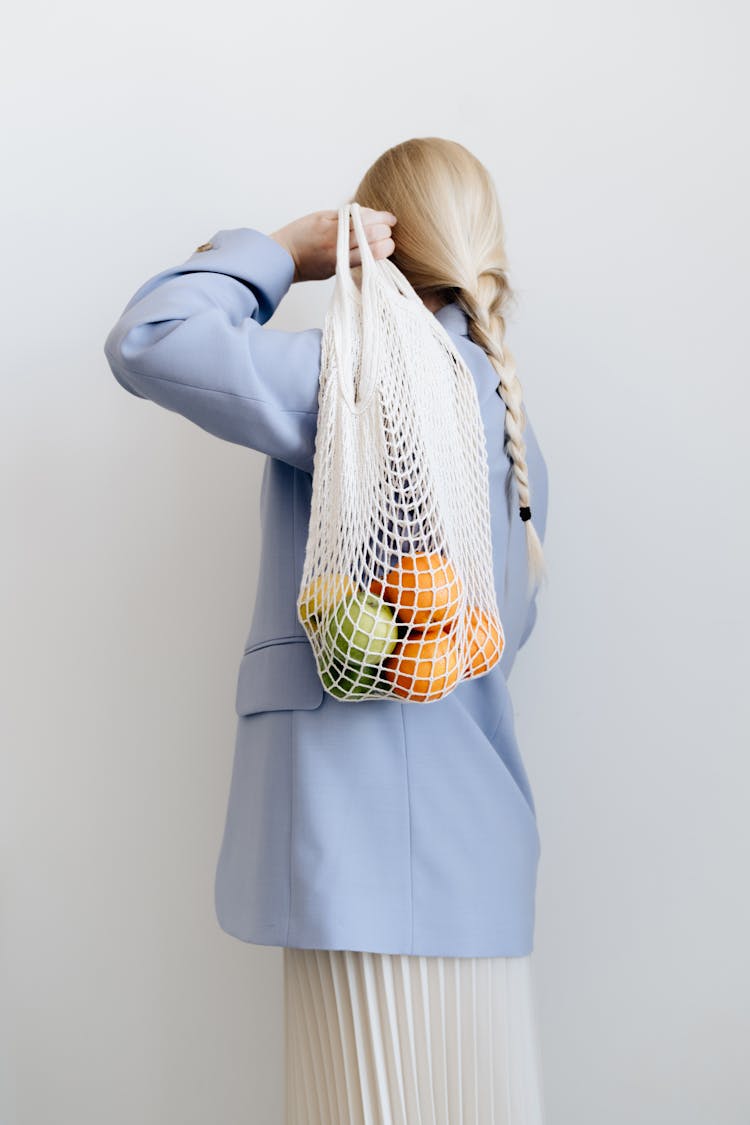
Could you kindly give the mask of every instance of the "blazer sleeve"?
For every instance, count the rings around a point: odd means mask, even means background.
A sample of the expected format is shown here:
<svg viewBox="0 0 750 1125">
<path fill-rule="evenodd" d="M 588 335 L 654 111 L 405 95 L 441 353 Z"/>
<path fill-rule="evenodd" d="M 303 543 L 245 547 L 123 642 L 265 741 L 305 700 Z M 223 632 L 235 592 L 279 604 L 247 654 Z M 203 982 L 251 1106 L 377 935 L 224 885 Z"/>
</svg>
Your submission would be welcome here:
<svg viewBox="0 0 750 1125">
<path fill-rule="evenodd" d="M 273 238 L 251 227 L 218 231 L 208 242 L 208 249 L 196 250 L 185 262 L 157 273 L 136 291 L 105 339 L 104 352 L 116 381 L 132 394 L 176 412 L 221 439 L 247 446 L 312 474 L 316 430 L 322 332 L 317 328 L 289 333 L 264 327 L 292 283 L 295 266 L 292 256 Z"/>
<path fill-rule="evenodd" d="M 549 486 L 548 470 L 533 428 L 529 421 L 525 436 L 527 451 L 527 466 L 532 487 L 531 505 L 533 522 L 540 540 L 544 543 L 547 521 Z M 532 632 L 537 620 L 536 591 L 530 601 L 524 627 L 518 646 L 519 650 L 525 644 Z"/>
</svg>

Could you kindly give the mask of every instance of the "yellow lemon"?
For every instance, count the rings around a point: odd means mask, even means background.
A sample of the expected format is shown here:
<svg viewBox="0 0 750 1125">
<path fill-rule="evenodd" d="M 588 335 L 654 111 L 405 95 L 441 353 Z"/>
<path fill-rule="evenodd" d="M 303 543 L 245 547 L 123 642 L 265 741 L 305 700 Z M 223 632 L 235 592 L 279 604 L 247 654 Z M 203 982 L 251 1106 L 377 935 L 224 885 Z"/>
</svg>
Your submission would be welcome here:
<svg viewBox="0 0 750 1125">
<path fill-rule="evenodd" d="M 324 616 L 328 615 L 338 603 L 355 592 L 356 586 L 349 576 L 338 573 L 320 575 L 308 583 L 298 599 L 298 616 L 301 623 L 315 629 L 319 627 Z"/>
</svg>

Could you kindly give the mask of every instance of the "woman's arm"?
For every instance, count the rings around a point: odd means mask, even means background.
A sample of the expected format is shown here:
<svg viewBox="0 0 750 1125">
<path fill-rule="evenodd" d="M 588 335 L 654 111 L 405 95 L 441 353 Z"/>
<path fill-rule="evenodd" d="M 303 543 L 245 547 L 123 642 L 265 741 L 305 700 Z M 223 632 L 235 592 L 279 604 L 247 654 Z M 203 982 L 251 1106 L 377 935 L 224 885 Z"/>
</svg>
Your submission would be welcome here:
<svg viewBox="0 0 750 1125">
<path fill-rule="evenodd" d="M 115 378 L 127 391 L 178 413 L 222 439 L 253 448 L 312 473 L 317 416 L 322 331 L 318 329 L 288 332 L 263 328 L 294 281 L 330 277 L 335 271 L 337 211 L 317 212 L 294 221 L 271 236 L 252 228 L 221 230 L 184 262 L 157 273 L 135 292 L 106 338 L 104 352 Z M 380 212 L 368 212 L 368 241 L 379 256 L 392 252 L 393 242 L 385 237 Z M 359 258 L 356 250 L 351 259 L 353 266 Z"/>
<path fill-rule="evenodd" d="M 296 265 L 287 250 L 269 236 L 249 227 L 219 231 L 210 239 L 211 249 L 196 251 L 185 262 L 156 274 L 136 291 L 105 340 L 104 351 L 115 378 L 127 391 L 178 413 L 221 439 L 248 446 L 312 472 L 322 332 L 317 329 L 289 333 L 263 328 L 291 284 Z"/>
</svg>

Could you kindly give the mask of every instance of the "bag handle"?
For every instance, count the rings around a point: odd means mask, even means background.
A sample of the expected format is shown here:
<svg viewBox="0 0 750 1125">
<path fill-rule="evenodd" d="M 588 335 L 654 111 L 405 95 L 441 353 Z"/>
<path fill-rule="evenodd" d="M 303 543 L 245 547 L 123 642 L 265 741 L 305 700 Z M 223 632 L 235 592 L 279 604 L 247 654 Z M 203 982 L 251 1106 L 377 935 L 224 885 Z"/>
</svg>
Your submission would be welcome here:
<svg viewBox="0 0 750 1125">
<path fill-rule="evenodd" d="M 347 367 L 352 355 L 351 322 L 349 312 L 342 307 L 338 316 L 334 318 L 337 351 L 344 366 L 339 365 L 338 380 L 340 392 L 350 411 L 356 414 L 364 411 L 369 404 L 378 380 L 377 357 L 372 354 L 376 346 L 378 327 L 373 323 L 374 309 L 372 302 L 373 286 L 380 286 L 388 292 L 389 299 L 397 303 L 412 315 L 427 319 L 433 326 L 437 323 L 405 276 L 387 259 L 376 260 L 370 248 L 361 214 L 361 205 L 355 201 L 340 206 L 338 213 L 336 268 L 336 285 L 344 296 L 350 298 L 361 311 L 360 329 L 362 340 L 357 395 L 354 399 L 354 388 L 347 384 Z M 360 288 L 356 285 L 351 274 L 349 236 L 349 221 L 350 215 L 360 253 L 362 274 Z"/>
<path fill-rule="evenodd" d="M 364 313 L 376 264 L 370 250 L 358 203 L 343 204 L 338 211 L 336 270 L 336 289 L 341 295 L 338 312 L 333 315 L 334 331 L 339 362 L 337 366 L 339 392 L 351 413 L 358 414 L 366 411 L 376 384 L 371 354 L 374 327 L 369 316 Z M 349 224 L 350 215 L 362 259 L 362 290 L 355 284 L 350 267 Z M 355 320 L 359 325 L 362 347 L 355 353 L 353 345 L 352 330 Z M 354 372 L 350 368 L 356 354 L 358 358 L 358 371 Z M 356 400 L 354 387 L 349 381 L 353 374 L 358 384 Z M 360 312 L 354 313 L 346 298 L 350 298 Z"/>
<path fill-rule="evenodd" d="M 349 236 L 349 222 L 350 216 L 360 253 L 363 285 L 365 276 L 376 269 L 376 263 L 371 251 L 361 215 L 361 205 L 355 201 L 339 208 L 338 220 L 336 270 L 343 286 L 356 297 L 360 292 L 351 275 Z"/>
<path fill-rule="evenodd" d="M 424 316 L 425 306 L 410 282 L 389 258 L 375 259 L 370 248 L 361 215 L 361 205 L 355 201 L 339 208 L 336 273 L 342 287 L 355 301 L 360 299 L 366 284 L 376 284 L 386 290 L 390 298 L 415 315 Z M 349 237 L 349 218 L 351 214 L 362 263 L 362 289 L 358 288 L 351 275 Z"/>
</svg>

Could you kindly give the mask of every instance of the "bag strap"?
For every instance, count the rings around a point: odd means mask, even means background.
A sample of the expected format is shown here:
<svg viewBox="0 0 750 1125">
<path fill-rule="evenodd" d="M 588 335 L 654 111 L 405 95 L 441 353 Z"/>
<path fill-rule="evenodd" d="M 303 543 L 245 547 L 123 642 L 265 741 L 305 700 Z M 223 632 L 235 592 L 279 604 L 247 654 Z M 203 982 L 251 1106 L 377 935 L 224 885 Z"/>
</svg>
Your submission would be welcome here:
<svg viewBox="0 0 750 1125">
<path fill-rule="evenodd" d="M 360 291 L 351 276 L 349 236 L 349 222 L 351 218 L 357 244 L 360 254 L 363 282 L 365 276 L 376 269 L 376 262 L 371 252 L 361 215 L 360 203 L 353 202 L 340 206 L 338 216 L 336 273 L 343 287 L 356 297 Z"/>
</svg>

